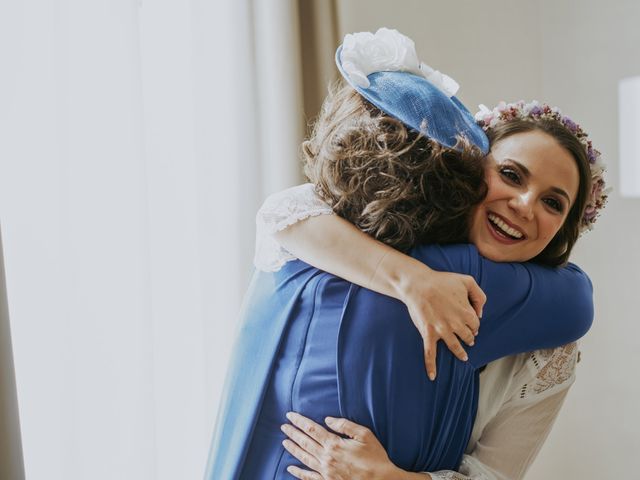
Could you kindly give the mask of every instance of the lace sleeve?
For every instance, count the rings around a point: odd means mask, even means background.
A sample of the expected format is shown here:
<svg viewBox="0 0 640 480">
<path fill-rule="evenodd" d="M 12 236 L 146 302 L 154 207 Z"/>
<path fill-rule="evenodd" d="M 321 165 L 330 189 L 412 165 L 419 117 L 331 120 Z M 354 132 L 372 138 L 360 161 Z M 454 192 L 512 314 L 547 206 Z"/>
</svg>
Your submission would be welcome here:
<svg viewBox="0 0 640 480">
<path fill-rule="evenodd" d="M 490 480 L 490 478 L 480 473 L 471 477 L 458 472 L 452 471 L 440 471 L 436 472 L 430 473 L 429 474 L 433 480 Z"/>
<path fill-rule="evenodd" d="M 281 246 L 275 239 L 273 234 L 309 217 L 321 215 L 329 215 L 334 213 L 331 208 L 316 194 L 313 184 L 308 183 L 287 189 L 268 196 L 256 215 L 256 245 L 254 259 L 254 264 L 257 269 L 264 271 L 277 271 L 287 262 L 296 258 Z"/>
<path fill-rule="evenodd" d="M 472 452 L 465 456 L 459 470 L 473 479 L 510 480 L 522 479 L 544 443 L 555 421 L 568 392 L 565 388 L 532 403 L 516 403 L 504 406 L 486 427 Z"/>
<path fill-rule="evenodd" d="M 514 383 L 500 405 L 488 421 L 476 443 L 469 446 L 458 471 L 442 471 L 430 473 L 434 480 L 515 480 L 523 478 L 545 441 L 559 413 L 569 389 L 575 379 L 576 364 L 579 360 L 578 346 L 575 342 L 553 349 L 539 350 L 529 353 L 521 373 L 513 371 L 518 383 Z"/>
<path fill-rule="evenodd" d="M 512 401 L 525 403 L 537 401 L 560 390 L 568 388 L 575 380 L 576 365 L 579 360 L 579 352 L 577 343 L 573 342 L 563 346 L 552 349 L 537 350 L 530 353 L 526 364 L 534 376 L 530 381 L 522 385 L 517 399 Z"/>
</svg>

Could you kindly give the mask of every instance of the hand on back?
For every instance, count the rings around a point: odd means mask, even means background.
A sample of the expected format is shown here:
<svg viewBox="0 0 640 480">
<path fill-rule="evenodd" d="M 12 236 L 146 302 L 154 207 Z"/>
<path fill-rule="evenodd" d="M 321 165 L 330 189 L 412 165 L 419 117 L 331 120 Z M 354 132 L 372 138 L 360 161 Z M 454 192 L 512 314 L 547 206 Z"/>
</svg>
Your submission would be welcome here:
<svg viewBox="0 0 640 480">
<path fill-rule="evenodd" d="M 404 275 L 404 279 L 400 283 L 400 298 L 407 307 L 412 320 L 424 342 L 424 355 L 427 372 L 432 380 L 435 378 L 437 369 L 436 361 L 437 341 L 442 340 L 456 357 L 463 361 L 468 360 L 466 352 L 462 346 L 461 341 L 472 347 L 480 325 L 480 318 L 487 297 L 471 276 L 447 272 L 436 272 L 422 264 L 417 268 L 413 268 Z"/>
</svg>

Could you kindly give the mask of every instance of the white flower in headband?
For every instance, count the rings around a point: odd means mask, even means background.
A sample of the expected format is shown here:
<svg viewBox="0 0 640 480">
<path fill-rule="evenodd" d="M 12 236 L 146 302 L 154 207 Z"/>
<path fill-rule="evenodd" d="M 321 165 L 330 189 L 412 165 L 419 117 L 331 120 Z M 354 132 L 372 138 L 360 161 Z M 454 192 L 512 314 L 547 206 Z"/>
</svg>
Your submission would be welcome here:
<svg viewBox="0 0 640 480">
<path fill-rule="evenodd" d="M 592 146 L 592 142 L 588 139 L 588 135 L 581 127 L 568 117 L 563 115 L 557 107 L 552 107 L 546 104 L 535 101 L 528 103 L 521 101 L 514 103 L 501 102 L 492 110 L 481 104 L 475 116 L 477 123 L 486 131 L 494 128 L 499 124 L 518 119 L 544 119 L 556 121 L 569 130 L 580 142 L 584 146 L 591 170 L 592 188 L 582 220 L 580 229 L 581 233 L 592 229 L 597 217 L 606 204 L 610 188 L 606 188 L 604 177 L 605 167 L 601 160 L 601 153 Z"/>
<path fill-rule="evenodd" d="M 348 74 L 351 81 L 361 88 L 368 88 L 370 83 L 367 77 L 372 73 L 384 71 L 406 71 L 424 77 L 449 97 L 454 96 L 459 88 L 458 83 L 450 77 L 419 61 L 413 41 L 396 30 L 381 28 L 374 34 L 368 31 L 345 35 L 340 56 L 343 70 Z"/>
</svg>

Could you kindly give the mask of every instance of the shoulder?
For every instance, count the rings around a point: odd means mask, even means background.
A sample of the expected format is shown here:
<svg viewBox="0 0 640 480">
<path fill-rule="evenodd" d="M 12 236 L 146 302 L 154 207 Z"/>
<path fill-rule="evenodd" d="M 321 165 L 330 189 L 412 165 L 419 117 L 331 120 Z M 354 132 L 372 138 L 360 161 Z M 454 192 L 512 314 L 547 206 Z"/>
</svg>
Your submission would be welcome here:
<svg viewBox="0 0 640 480">
<path fill-rule="evenodd" d="M 256 243 L 254 257 L 254 264 L 257 269 L 264 271 L 277 271 L 286 263 L 297 258 L 279 244 L 275 234 L 307 218 L 322 215 L 333 215 L 333 209 L 317 195 L 313 184 L 308 183 L 293 187 L 271 194 L 266 198 L 256 215 Z"/>
<path fill-rule="evenodd" d="M 333 210 L 317 193 L 313 184 L 308 183 L 289 188 L 272 194 L 265 199 L 256 216 L 256 225 L 259 233 L 263 231 L 269 234 L 282 230 L 300 221 L 312 216 L 333 214 Z"/>
<path fill-rule="evenodd" d="M 410 253 L 413 257 L 427 264 L 432 268 L 436 270 L 444 270 L 452 272 L 471 275 L 477 279 L 480 272 L 480 265 L 481 257 L 476 247 L 471 244 L 457 244 L 439 245 L 420 245 L 412 249 Z"/>
</svg>

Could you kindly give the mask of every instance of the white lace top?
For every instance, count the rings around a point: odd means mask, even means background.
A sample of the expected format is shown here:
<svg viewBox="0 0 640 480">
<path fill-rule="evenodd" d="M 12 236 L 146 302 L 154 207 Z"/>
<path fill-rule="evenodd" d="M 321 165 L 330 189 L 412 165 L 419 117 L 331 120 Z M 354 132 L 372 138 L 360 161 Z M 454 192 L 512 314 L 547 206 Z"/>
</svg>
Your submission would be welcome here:
<svg viewBox="0 0 640 480">
<path fill-rule="evenodd" d="M 458 471 L 429 472 L 433 480 L 510 480 L 523 478 L 549 433 L 563 403 L 569 388 L 574 381 L 578 352 L 577 343 L 572 343 L 561 347 L 516 355 L 491 362 L 481 374 L 478 411 L 470 440 Z M 256 268 L 266 271 L 277 271 L 288 261 L 296 258 L 277 243 L 272 234 L 311 216 L 334 214 L 331 208 L 316 195 L 312 184 L 305 184 L 271 195 L 264 203 L 257 215 L 256 251 L 254 261 Z"/>
</svg>

